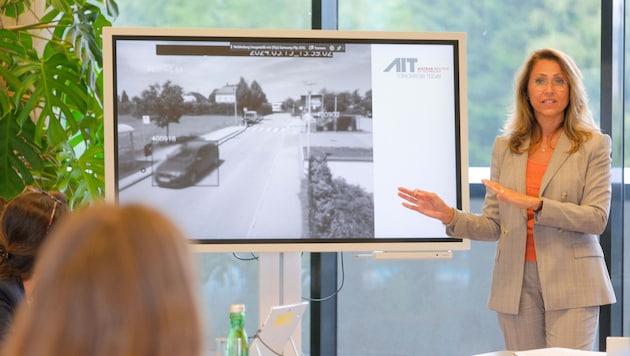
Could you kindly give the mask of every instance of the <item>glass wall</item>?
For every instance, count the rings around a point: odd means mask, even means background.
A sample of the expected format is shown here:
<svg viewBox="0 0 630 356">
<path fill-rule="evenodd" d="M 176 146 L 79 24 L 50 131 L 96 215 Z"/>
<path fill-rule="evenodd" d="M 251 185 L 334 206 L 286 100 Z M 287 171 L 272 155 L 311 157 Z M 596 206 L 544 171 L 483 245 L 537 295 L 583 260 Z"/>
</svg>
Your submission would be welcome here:
<svg viewBox="0 0 630 356">
<path fill-rule="evenodd" d="M 538 47 L 556 47 L 570 54 L 583 70 L 593 112 L 599 121 L 600 105 L 601 1 L 589 0 L 576 2 L 552 0 L 510 1 L 410 0 L 339 0 L 338 25 L 341 30 L 415 31 L 465 31 L 467 38 L 469 161 L 471 166 L 487 172 L 492 144 L 506 117 L 512 98 L 513 75 L 529 52 Z M 352 253 L 343 253 L 338 278 L 345 283 L 337 297 L 337 354 L 341 356 L 368 355 L 467 355 L 503 349 L 503 342 L 494 313 L 486 308 L 495 244 L 473 242 L 470 252 L 455 252 L 451 260 L 386 261 L 355 257 Z M 139 0 L 132 2 L 120 2 L 120 18 L 114 26 L 136 26 L 307 29 L 311 27 L 311 2 L 280 0 L 201 1 L 171 2 L 163 0 Z M 246 254 L 199 254 L 201 287 L 207 312 L 209 354 L 214 345 L 214 339 L 224 335 L 228 328 L 227 310 L 234 300 L 248 305 L 248 333 L 252 336 L 258 323 L 259 275 L 257 257 Z M 310 254 L 302 256 L 303 296 L 311 296 Z M 480 212 L 483 188 L 471 190 L 471 211 Z M 308 317 L 303 325 L 302 345 L 305 356 L 310 354 Z M 624 320 L 626 336 L 630 319 L 626 310 Z M 626 262 L 626 276 L 630 276 Z"/>
<path fill-rule="evenodd" d="M 520 1 L 469 1 L 445 0 L 439 2 L 439 7 L 429 0 L 393 0 L 385 2 L 376 0 L 339 0 L 339 30 L 416 31 L 446 31 L 465 32 L 467 36 L 469 128 L 470 166 L 488 167 L 492 143 L 505 118 L 512 100 L 513 75 L 529 52 L 540 47 L 554 47 L 569 53 L 580 66 L 585 76 L 585 83 L 591 98 L 591 107 L 594 113 L 599 113 L 600 66 L 600 1 L 594 0 L 571 2 L 550 0 Z"/>
<path fill-rule="evenodd" d="M 380 1 L 376 0 L 339 0 L 339 29 L 402 31 L 450 31 L 465 32 L 467 36 L 468 84 L 469 160 L 471 167 L 489 167 L 492 144 L 508 112 L 513 94 L 513 76 L 529 52 L 539 47 L 555 47 L 572 55 L 584 72 L 591 108 L 595 114 L 599 114 L 600 62 L 600 49 L 600 2 L 593 0 L 580 2 L 544 1 L 440 1 L 438 7 L 429 1 L 407 0 Z M 339 296 L 338 355 L 411 355 L 416 354 L 445 355 L 466 355 L 502 350 L 504 345 L 495 314 L 486 308 L 496 243 L 473 242 L 469 252 L 455 252 L 452 260 L 402 261 L 380 261 L 346 258 L 346 287 Z M 480 212 L 483 189 L 471 189 L 471 211 Z M 362 331 L 352 325 L 363 325 Z M 483 177 L 490 176 L 486 168 Z"/>
<path fill-rule="evenodd" d="M 311 29 L 311 0 L 267 0 L 263 1 L 255 0 L 241 0 L 237 1 L 219 0 L 204 0 L 180 1 L 158 0 L 140 0 L 136 1 L 118 1 L 120 16 L 114 24 L 116 26 L 176 27 L 244 28 L 293 29 Z"/>
</svg>

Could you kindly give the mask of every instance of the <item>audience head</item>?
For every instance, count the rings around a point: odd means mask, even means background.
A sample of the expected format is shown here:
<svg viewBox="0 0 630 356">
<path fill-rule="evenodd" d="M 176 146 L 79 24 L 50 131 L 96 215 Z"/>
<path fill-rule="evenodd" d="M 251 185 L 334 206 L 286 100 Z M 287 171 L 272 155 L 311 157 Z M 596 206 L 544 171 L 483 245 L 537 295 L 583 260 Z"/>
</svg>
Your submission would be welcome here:
<svg viewBox="0 0 630 356">
<path fill-rule="evenodd" d="M 2 231 L 0 235 L 0 279 L 19 282 L 29 279 L 33 271 L 35 260 L 41 245 L 48 233 L 69 211 L 66 198 L 61 192 L 48 192 L 32 187 L 27 187 L 24 191 L 4 205 L 4 210 L 2 214 Z"/>
<path fill-rule="evenodd" d="M 19 308 L 12 332 L 7 339 L 3 354 L 20 355 L 115 355 L 122 356 L 201 355 L 201 325 L 197 292 L 191 253 L 186 239 L 174 225 L 160 213 L 141 205 L 115 206 L 100 204 L 73 213 L 51 235 L 43 247 L 34 276 L 36 283 L 33 300 Z"/>
</svg>

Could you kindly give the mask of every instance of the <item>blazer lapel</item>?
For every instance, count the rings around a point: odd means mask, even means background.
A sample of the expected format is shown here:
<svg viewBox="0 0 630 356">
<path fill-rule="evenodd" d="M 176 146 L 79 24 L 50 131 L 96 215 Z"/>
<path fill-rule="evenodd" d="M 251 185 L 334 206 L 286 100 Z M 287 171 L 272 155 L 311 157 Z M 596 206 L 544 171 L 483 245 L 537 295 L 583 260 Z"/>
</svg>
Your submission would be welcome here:
<svg viewBox="0 0 630 356">
<path fill-rule="evenodd" d="M 520 193 L 526 194 L 526 177 L 527 167 L 528 155 L 525 151 L 525 153 L 511 153 L 513 164 L 511 169 L 512 177 L 514 184 L 513 186 L 516 191 Z M 521 209 L 522 215 L 526 218 L 527 214 L 525 209 Z M 527 145 L 530 143 L 526 143 Z"/>
<path fill-rule="evenodd" d="M 559 138 L 550 161 L 541 182 L 540 192 L 541 196 L 542 196 L 545 189 L 551 180 L 570 155 L 568 151 L 571 147 L 571 143 L 564 133 L 563 131 Z"/>
<path fill-rule="evenodd" d="M 517 191 L 524 194 L 526 193 L 526 177 L 528 154 L 526 153 L 522 153 L 518 154 L 513 154 L 514 158 L 513 177 L 514 175 L 514 186 Z"/>
</svg>

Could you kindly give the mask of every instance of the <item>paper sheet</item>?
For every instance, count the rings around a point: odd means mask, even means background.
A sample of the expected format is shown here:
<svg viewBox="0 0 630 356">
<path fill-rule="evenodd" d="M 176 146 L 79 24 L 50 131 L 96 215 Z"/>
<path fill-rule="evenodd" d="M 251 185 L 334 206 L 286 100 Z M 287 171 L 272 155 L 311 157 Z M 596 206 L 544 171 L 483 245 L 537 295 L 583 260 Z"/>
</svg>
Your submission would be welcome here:
<svg viewBox="0 0 630 356">
<path fill-rule="evenodd" d="M 586 351 L 564 348 L 556 347 L 548 348 L 531 350 L 514 352 L 515 356 L 606 356 L 605 352 Z"/>
</svg>

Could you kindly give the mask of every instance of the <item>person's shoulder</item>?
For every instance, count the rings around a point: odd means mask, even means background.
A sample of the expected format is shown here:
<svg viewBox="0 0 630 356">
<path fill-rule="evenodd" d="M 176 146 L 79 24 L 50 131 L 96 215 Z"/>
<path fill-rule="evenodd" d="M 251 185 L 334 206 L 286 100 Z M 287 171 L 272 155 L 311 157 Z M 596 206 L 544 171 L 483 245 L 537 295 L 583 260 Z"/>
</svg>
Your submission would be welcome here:
<svg viewBox="0 0 630 356">
<path fill-rule="evenodd" d="M 597 131 L 593 131 L 590 136 L 588 140 L 587 139 L 584 143 L 586 147 L 598 148 L 602 147 L 606 148 L 611 146 L 611 138 L 608 134 L 601 132 Z"/>
<path fill-rule="evenodd" d="M 494 144 L 495 146 L 500 145 L 507 145 L 509 141 L 509 136 L 504 134 L 500 134 L 502 135 L 497 135 L 494 140 Z"/>
<path fill-rule="evenodd" d="M 495 155 L 499 153 L 503 153 L 505 154 L 509 152 L 509 137 L 506 135 L 499 135 L 495 137 L 493 148 L 493 151 Z"/>
<path fill-rule="evenodd" d="M 598 131 L 593 133 L 593 137 L 599 140 L 610 141 L 611 141 L 611 137 L 608 134 L 601 132 Z"/>
</svg>

